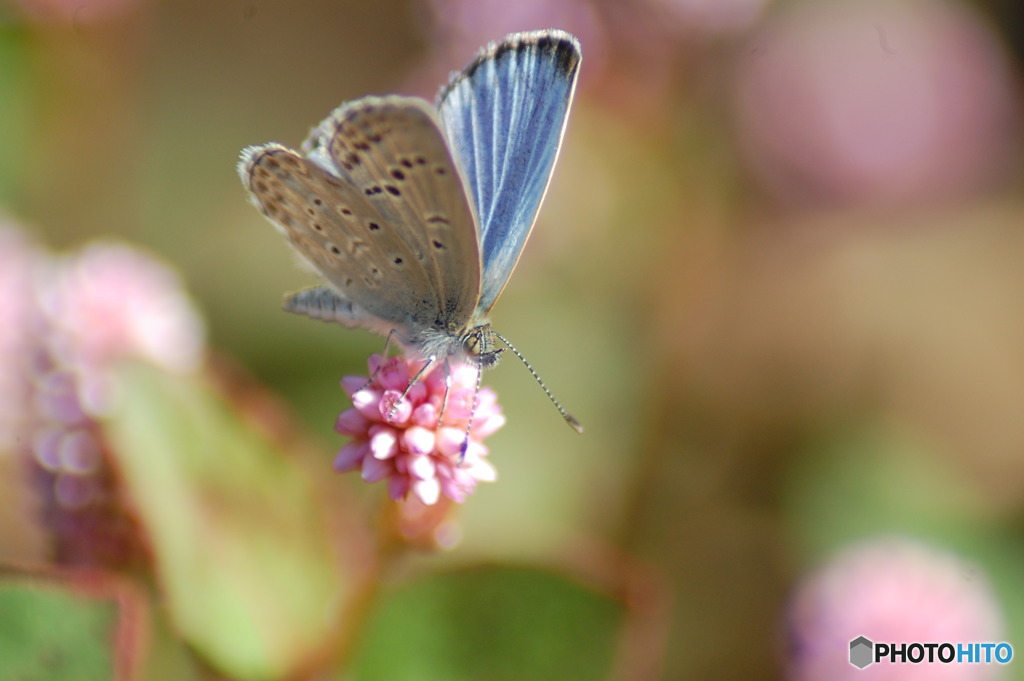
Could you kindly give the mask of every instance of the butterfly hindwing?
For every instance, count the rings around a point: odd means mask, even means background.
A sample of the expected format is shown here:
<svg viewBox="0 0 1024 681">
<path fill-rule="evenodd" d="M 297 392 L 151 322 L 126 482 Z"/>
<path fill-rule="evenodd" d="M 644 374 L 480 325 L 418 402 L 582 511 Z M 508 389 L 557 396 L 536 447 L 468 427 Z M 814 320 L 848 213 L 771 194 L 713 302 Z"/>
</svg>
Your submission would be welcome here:
<svg viewBox="0 0 1024 681">
<path fill-rule="evenodd" d="M 502 42 L 488 46 L 467 69 L 455 76 L 439 95 L 439 111 L 446 135 L 470 185 L 479 222 L 483 268 L 479 311 L 485 313 L 494 305 L 516 264 L 535 221 L 557 157 L 575 87 L 581 53 L 577 39 L 562 31 L 551 30 L 511 35 Z"/>
</svg>

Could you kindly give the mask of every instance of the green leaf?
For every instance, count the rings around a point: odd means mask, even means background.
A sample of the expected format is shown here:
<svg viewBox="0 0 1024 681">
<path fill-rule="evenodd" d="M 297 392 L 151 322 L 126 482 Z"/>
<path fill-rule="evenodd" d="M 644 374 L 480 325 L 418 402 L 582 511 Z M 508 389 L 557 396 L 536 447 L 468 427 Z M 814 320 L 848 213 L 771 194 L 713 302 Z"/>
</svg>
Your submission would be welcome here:
<svg viewBox="0 0 1024 681">
<path fill-rule="evenodd" d="M 0 679 L 27 681 L 77 681 L 106 680 L 115 678 L 114 630 L 117 624 L 117 607 L 113 600 L 92 598 L 67 587 L 59 582 L 45 579 L 5 579 L 0 584 Z"/>
<path fill-rule="evenodd" d="M 158 578 L 174 624 L 180 633 L 213 664 L 235 678 L 256 679 L 276 678 L 293 671 L 326 642 L 342 587 L 329 548 L 324 519 L 311 484 L 298 466 L 199 379 L 169 376 L 138 364 L 121 371 L 119 408 L 105 425 L 126 486 L 152 544 Z"/>
<path fill-rule="evenodd" d="M 608 678 L 625 610 L 620 603 L 562 575 L 528 568 L 495 567 L 471 569 L 432 577 L 393 591 L 377 604 L 358 644 L 351 679 L 392 681 L 482 679 L 493 681 L 587 680 Z"/>
</svg>

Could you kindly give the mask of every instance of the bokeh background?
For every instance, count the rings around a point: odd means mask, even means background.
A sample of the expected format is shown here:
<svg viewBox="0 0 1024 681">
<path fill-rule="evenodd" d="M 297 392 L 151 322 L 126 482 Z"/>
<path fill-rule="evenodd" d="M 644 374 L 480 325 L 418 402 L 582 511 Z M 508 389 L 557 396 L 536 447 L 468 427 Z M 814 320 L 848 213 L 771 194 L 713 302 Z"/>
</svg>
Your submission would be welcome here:
<svg viewBox="0 0 1024 681">
<path fill-rule="evenodd" d="M 445 550 L 408 553 L 375 576 L 350 627 L 375 599 L 393 599 L 376 621 L 397 652 L 423 636 L 402 619 L 401 588 L 432 575 L 467 575 L 433 591 L 441 630 L 480 604 L 457 591 L 483 566 L 528 567 L 595 587 L 620 609 L 603 619 L 584 607 L 562 613 L 569 625 L 609 619 L 610 647 L 596 650 L 581 638 L 573 655 L 598 660 L 583 678 L 663 679 L 1024 678 L 1021 664 L 853 669 L 844 659 L 849 640 L 1008 641 L 1024 654 L 1024 220 L 1021 94 L 1024 6 L 1014 0 L 627 0 L 623 1 L 321 0 L 8 0 L 0 6 L 0 205 L 10 227 L 61 253 L 112 236 L 152 253 L 179 274 L 205 325 L 208 348 L 304 442 L 300 468 L 335 515 L 328 538 L 342 555 L 356 551 L 340 526 L 379 527 L 384 490 L 331 472 L 331 459 L 344 442 L 331 427 L 348 400 L 337 384 L 341 375 L 362 373 L 380 338 L 283 314 L 281 294 L 314 282 L 246 198 L 234 168 L 242 147 L 274 140 L 293 147 L 338 103 L 368 94 L 399 92 L 428 98 L 483 45 L 514 31 L 558 26 L 579 36 L 584 55 L 578 90 L 556 173 L 531 241 L 492 318 L 587 429 L 582 437 L 568 429 L 525 370 L 509 358 L 484 378 L 500 395 L 509 423 L 488 442 L 499 479 L 447 513 Z M 277 673 L 222 666 L 188 636 L 170 668 L 184 678 L 373 678 L 359 645 Z M 5 462 L 5 491 L 0 557 L 18 566 L 53 565 L 46 533 L 13 453 Z M 390 671 L 377 678 L 555 678 L 512 668 L 517 655 L 482 635 L 467 654 L 476 668 L 414 655 L 407 676 Z M 489 576 L 503 595 L 488 612 L 500 632 L 504 606 L 519 629 L 548 632 L 548 613 L 516 611 L 517 572 Z M 176 630 L 154 605 L 156 641 Z M 143 676 L 163 678 L 159 655 Z"/>
</svg>

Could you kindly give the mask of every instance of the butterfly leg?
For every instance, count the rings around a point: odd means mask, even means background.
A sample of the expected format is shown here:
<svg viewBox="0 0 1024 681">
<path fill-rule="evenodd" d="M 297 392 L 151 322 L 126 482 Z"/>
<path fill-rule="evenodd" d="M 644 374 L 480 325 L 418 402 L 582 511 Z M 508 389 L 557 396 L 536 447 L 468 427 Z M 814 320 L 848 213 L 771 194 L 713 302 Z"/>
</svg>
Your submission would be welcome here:
<svg viewBox="0 0 1024 681">
<path fill-rule="evenodd" d="M 382 351 L 382 357 L 387 358 L 390 347 L 391 346 L 392 338 L 398 336 L 398 332 L 396 329 L 392 329 L 386 337 L 384 347 Z"/>
<path fill-rule="evenodd" d="M 441 427 L 446 410 L 452 382 L 450 367 L 450 362 L 446 359 L 444 364 L 445 376 L 445 390 L 440 411 L 437 420 L 437 428 Z"/>
<path fill-rule="evenodd" d="M 416 374 L 409 382 L 398 400 L 396 400 L 389 410 L 387 416 L 388 422 L 392 419 L 400 402 L 406 397 L 412 388 L 426 372 L 436 359 L 436 357 L 432 356 L 427 358 L 425 363 Z"/>
<path fill-rule="evenodd" d="M 398 332 L 396 329 L 392 329 L 388 334 L 385 340 L 385 343 L 381 353 L 382 361 L 372 373 L 366 383 L 362 386 L 361 391 L 369 388 L 376 378 L 378 374 L 385 365 L 388 358 L 388 354 L 393 336 L 398 337 Z"/>
</svg>

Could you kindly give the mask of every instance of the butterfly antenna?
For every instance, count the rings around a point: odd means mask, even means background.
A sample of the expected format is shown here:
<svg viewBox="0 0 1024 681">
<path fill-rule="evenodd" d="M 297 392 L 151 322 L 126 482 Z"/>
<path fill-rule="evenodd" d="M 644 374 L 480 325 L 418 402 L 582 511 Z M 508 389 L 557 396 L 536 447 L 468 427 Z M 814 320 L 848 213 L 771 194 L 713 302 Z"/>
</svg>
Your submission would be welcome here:
<svg viewBox="0 0 1024 681">
<path fill-rule="evenodd" d="M 458 463 L 462 465 L 467 452 L 470 440 L 470 433 L 475 415 L 478 405 L 478 398 L 481 386 L 483 366 L 482 364 L 477 364 L 477 375 L 470 414 L 467 423 L 462 444 L 460 448 L 460 453 Z"/>
<path fill-rule="evenodd" d="M 500 340 L 515 354 L 528 370 L 537 382 L 549 399 L 554 405 L 568 425 L 574 429 L 578 433 L 582 434 L 584 430 L 582 425 L 566 410 L 547 387 L 540 376 L 522 354 L 505 338 L 492 329 L 492 333 Z"/>
</svg>

